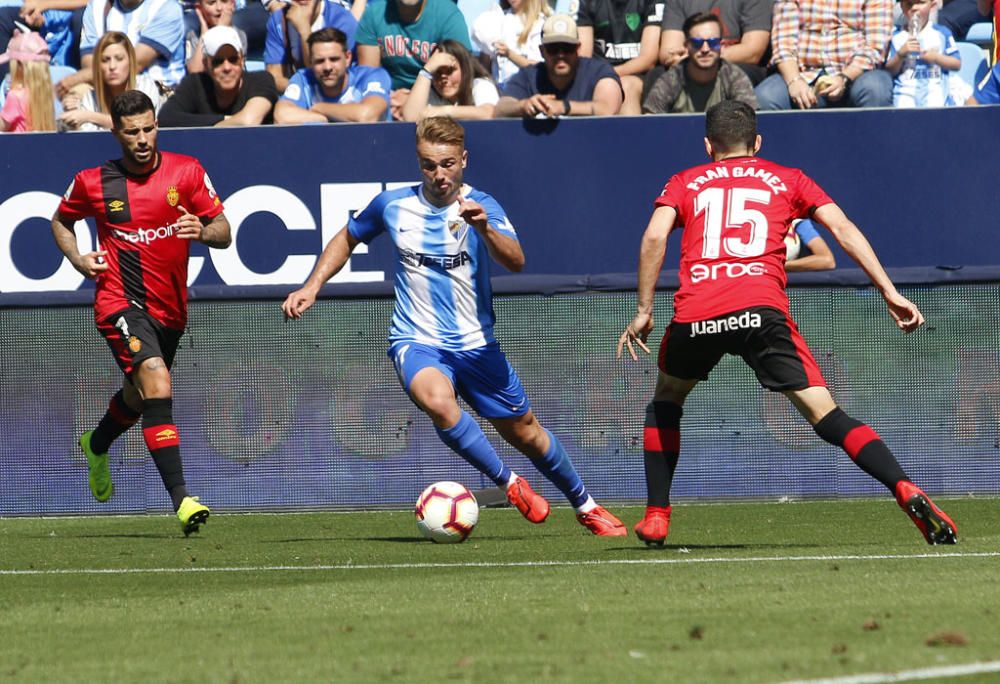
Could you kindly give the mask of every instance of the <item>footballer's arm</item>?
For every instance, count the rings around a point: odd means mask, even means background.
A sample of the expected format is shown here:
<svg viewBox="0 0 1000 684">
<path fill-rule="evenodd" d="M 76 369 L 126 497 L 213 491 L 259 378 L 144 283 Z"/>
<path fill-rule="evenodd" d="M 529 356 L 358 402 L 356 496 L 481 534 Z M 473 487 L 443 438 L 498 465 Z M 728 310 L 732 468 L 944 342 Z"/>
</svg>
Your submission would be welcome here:
<svg viewBox="0 0 1000 684">
<path fill-rule="evenodd" d="M 100 273 L 108 269 L 108 265 L 102 258 L 108 253 L 104 251 L 94 251 L 83 255 L 79 253 L 74 227 L 76 222 L 65 218 L 57 211 L 52 218 L 51 225 L 54 239 L 59 249 L 70 262 L 77 271 L 87 278 L 93 278 Z"/>
<path fill-rule="evenodd" d="M 626 347 L 632 359 L 638 359 L 633 347 L 633 341 L 648 354 L 649 350 L 645 342 L 654 327 L 653 306 L 656 285 L 665 257 L 667 240 L 675 225 L 677 210 L 669 206 L 660 206 L 655 209 L 645 231 L 641 242 L 639 259 L 637 293 L 637 311 L 634 317 L 620 337 L 617 346 L 617 358 L 621 356 L 622 352 Z"/>
<path fill-rule="evenodd" d="M 322 285 L 339 272 L 347 262 L 351 254 L 359 243 L 357 239 L 353 237 L 345 226 L 330 240 L 313 270 L 303 287 L 289 294 L 282 306 L 283 311 L 286 318 L 298 318 L 315 303 L 316 297 Z"/>
<path fill-rule="evenodd" d="M 201 235 L 199 241 L 211 248 L 223 249 L 229 247 L 232 241 L 230 224 L 224 213 L 220 213 L 209 221 L 205 216 L 200 219 L 203 224 Z"/>
</svg>

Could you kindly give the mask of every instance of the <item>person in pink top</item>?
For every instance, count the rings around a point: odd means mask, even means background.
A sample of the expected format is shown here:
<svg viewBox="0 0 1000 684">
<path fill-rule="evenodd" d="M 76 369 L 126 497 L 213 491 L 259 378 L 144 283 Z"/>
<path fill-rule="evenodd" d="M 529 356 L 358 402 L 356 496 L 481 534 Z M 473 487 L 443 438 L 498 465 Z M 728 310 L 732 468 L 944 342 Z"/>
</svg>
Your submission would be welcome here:
<svg viewBox="0 0 1000 684">
<path fill-rule="evenodd" d="M 6 52 L 0 55 L 0 64 L 10 62 L 11 86 L 0 112 L 0 132 L 56 131 L 52 85 L 49 70 L 50 57 L 46 40 L 35 32 L 17 32 L 8 44 Z"/>
</svg>

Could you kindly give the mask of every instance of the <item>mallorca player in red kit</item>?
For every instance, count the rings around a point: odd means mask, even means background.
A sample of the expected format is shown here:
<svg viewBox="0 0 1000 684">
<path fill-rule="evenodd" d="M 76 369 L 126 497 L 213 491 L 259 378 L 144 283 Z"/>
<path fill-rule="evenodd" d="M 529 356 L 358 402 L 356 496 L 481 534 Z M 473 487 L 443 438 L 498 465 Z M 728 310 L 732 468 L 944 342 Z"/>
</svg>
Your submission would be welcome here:
<svg viewBox="0 0 1000 684">
<path fill-rule="evenodd" d="M 809 217 L 828 228 L 844 250 L 861 266 L 883 297 L 897 327 L 908 333 L 925 322 L 917 307 L 897 292 L 865 237 L 826 194 L 801 171 L 754 157 L 761 145 L 753 109 L 742 102 L 724 101 L 707 110 L 705 146 L 712 162 L 682 172 L 671 178 L 658 198 L 640 249 L 637 313 L 618 340 L 618 357 L 626 347 L 634 360 L 636 344 L 648 353 L 645 342 L 653 329 L 653 296 L 671 230 L 683 225 L 679 285 L 674 301 L 675 313 L 661 344 L 658 360 L 659 374 L 653 400 L 647 407 L 644 434 L 644 462 L 648 494 L 646 515 L 634 530 L 647 544 L 662 544 L 668 534 L 671 509 L 669 491 L 679 455 L 682 408 L 687 395 L 727 353 L 742 356 L 765 388 L 785 394 L 823 440 L 844 449 L 857 465 L 888 488 L 930 544 L 954 544 L 957 540 L 956 525 L 907 476 L 875 430 L 845 414 L 834 402 L 817 365 L 789 313 L 786 287 L 784 238 L 793 219 Z"/>
<path fill-rule="evenodd" d="M 187 320 L 187 266 L 191 240 L 222 249 L 231 243 L 230 227 L 211 182 L 199 162 L 191 157 L 163 152 L 157 149 L 157 129 L 153 104 L 146 95 L 133 89 L 116 97 L 110 106 L 114 133 L 122 149 L 122 158 L 77 173 L 51 221 L 54 237 L 63 254 L 83 276 L 96 279 L 95 321 L 125 375 L 122 389 L 113 396 L 106 413 L 94 430 L 83 434 L 79 443 L 87 459 L 90 489 L 97 501 L 107 501 L 113 492 L 107 452 L 112 442 L 142 417 L 143 435 L 186 536 L 208 520 L 209 509 L 187 493 L 180 453 L 180 436 L 172 415 L 172 385 L 169 371 Z M 81 255 L 78 251 L 74 223 L 87 217 L 95 217 L 100 250 Z"/>
</svg>

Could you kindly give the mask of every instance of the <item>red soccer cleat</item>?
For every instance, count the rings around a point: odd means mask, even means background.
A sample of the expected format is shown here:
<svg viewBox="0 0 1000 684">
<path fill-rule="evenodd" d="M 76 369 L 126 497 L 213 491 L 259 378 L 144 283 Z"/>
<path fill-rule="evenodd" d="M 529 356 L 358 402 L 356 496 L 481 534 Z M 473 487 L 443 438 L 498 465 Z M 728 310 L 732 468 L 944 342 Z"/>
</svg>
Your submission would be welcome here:
<svg viewBox="0 0 1000 684">
<path fill-rule="evenodd" d="M 955 524 L 942 510 L 938 508 L 922 490 L 911 482 L 903 480 L 897 484 L 895 497 L 899 506 L 908 514 L 930 545 L 957 543 L 957 528 Z"/>
<path fill-rule="evenodd" d="M 580 524 L 588 528 L 594 535 L 601 536 L 618 537 L 627 536 L 627 529 L 621 521 L 603 507 L 598 506 L 593 509 L 585 513 L 577 513 L 577 519 Z"/>
<path fill-rule="evenodd" d="M 521 512 L 528 521 L 536 524 L 544 522 L 549 514 L 550 506 L 547 500 L 533 491 L 526 481 L 518 475 L 508 488 L 506 494 L 508 501 Z"/>
<path fill-rule="evenodd" d="M 672 506 L 661 507 L 647 506 L 644 518 L 634 528 L 636 536 L 650 546 L 655 545 L 662 547 L 669 532 L 670 519 Z"/>
</svg>

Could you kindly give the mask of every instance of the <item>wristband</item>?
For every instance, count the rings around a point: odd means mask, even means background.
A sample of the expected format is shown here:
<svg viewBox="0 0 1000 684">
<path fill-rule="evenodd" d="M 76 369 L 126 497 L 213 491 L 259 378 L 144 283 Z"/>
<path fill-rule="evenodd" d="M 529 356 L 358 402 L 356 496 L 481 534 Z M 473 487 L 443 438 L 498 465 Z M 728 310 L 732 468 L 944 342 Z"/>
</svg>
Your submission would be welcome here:
<svg viewBox="0 0 1000 684">
<path fill-rule="evenodd" d="M 568 99 L 563 101 L 564 103 L 564 116 L 569 116 L 571 113 L 571 105 L 569 100 Z"/>
<path fill-rule="evenodd" d="M 433 80 L 433 76 L 430 72 L 423 68 L 421 68 L 418 73 L 418 76 L 423 77 L 431 81 Z"/>
<path fill-rule="evenodd" d="M 786 87 L 791 87 L 791 85 L 797 81 L 801 80 L 808 85 L 808 83 L 804 77 L 800 73 L 794 78 L 786 82 Z"/>
</svg>

